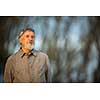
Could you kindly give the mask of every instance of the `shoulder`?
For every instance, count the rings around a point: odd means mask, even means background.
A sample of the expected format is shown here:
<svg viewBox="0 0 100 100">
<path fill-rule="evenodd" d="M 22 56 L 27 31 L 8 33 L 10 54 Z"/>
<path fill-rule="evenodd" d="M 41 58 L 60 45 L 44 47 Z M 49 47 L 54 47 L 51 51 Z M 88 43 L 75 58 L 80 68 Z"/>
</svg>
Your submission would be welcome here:
<svg viewBox="0 0 100 100">
<path fill-rule="evenodd" d="M 18 51 L 14 53 L 8 57 L 7 61 L 13 61 L 17 58 L 16 57 L 19 53 L 19 51 Z"/>
<path fill-rule="evenodd" d="M 40 55 L 47 57 L 48 55 L 47 54 L 43 52 L 39 52 Z"/>
<path fill-rule="evenodd" d="M 45 53 L 39 50 L 38 52 L 37 50 L 37 54 L 43 57 L 47 57 L 49 56 Z"/>
<path fill-rule="evenodd" d="M 10 61 L 14 61 L 15 57 L 15 54 L 13 54 L 9 56 L 7 60 L 8 61 L 12 62 Z"/>
<path fill-rule="evenodd" d="M 9 67 L 13 67 L 12 66 L 15 62 L 15 58 L 13 54 L 9 56 L 6 61 L 5 66 L 11 68 Z"/>
<path fill-rule="evenodd" d="M 35 54 L 40 57 L 44 57 L 48 58 L 48 55 L 40 50 L 38 50 L 34 49 Z"/>
</svg>

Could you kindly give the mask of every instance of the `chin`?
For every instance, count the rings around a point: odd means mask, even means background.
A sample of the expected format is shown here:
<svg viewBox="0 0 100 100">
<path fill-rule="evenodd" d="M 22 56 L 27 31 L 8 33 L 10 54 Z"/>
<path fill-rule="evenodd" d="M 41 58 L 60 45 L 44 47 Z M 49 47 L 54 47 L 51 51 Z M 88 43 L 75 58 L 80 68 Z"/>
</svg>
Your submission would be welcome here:
<svg viewBox="0 0 100 100">
<path fill-rule="evenodd" d="M 34 45 L 32 44 L 26 44 L 25 47 L 26 49 L 31 50 L 33 49 Z"/>
</svg>

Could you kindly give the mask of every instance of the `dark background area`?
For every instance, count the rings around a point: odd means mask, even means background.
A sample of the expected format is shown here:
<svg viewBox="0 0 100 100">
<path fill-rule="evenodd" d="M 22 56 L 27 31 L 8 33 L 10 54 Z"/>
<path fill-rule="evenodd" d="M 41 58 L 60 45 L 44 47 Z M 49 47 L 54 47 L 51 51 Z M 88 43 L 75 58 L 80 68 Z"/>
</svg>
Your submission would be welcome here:
<svg viewBox="0 0 100 100">
<path fill-rule="evenodd" d="M 8 57 L 9 56 L 15 52 L 20 48 L 20 46 L 18 42 L 18 35 L 21 30 L 28 27 L 33 28 L 35 29 L 36 33 L 36 37 L 35 48 L 40 50 L 48 54 L 52 71 L 52 81 L 56 83 L 57 81 L 58 83 L 65 82 L 100 82 L 100 17 L 90 16 L 83 16 L 85 17 L 79 16 L 52 16 L 45 17 L 43 16 L 31 16 L 21 17 L 18 16 L 14 17 L 0 17 L 0 82 L 3 82 L 3 77 L 5 65 L 5 63 Z"/>
</svg>

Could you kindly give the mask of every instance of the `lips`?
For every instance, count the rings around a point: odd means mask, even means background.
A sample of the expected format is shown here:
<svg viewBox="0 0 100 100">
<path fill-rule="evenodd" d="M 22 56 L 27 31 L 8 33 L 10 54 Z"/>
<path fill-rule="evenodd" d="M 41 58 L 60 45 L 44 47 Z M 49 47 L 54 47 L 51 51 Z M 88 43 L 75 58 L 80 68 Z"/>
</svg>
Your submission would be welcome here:
<svg viewBox="0 0 100 100">
<path fill-rule="evenodd" d="M 33 44 L 33 42 L 28 42 L 28 44 Z"/>
</svg>

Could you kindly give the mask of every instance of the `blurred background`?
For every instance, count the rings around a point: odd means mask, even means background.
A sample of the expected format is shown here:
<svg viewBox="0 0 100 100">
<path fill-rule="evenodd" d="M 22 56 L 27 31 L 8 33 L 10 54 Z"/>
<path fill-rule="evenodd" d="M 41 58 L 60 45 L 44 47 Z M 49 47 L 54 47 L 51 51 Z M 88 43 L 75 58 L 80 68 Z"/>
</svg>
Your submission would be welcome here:
<svg viewBox="0 0 100 100">
<path fill-rule="evenodd" d="M 21 30 L 27 28 L 31 28 L 35 29 L 36 36 L 35 43 L 35 49 L 39 50 L 48 54 L 50 62 L 52 75 L 52 82 L 55 83 L 72 83 L 76 82 L 80 83 L 86 82 L 84 83 L 91 82 L 100 82 L 100 17 L 90 16 L 44 16 L 24 16 L 26 17 L 20 16 L 9 17 L 5 16 L 7 17 L 0 17 L 0 82 L 3 82 L 3 76 L 5 67 L 5 63 L 8 57 L 12 54 L 16 52 L 20 47 L 20 45 L 18 41 L 18 35 Z"/>
</svg>

